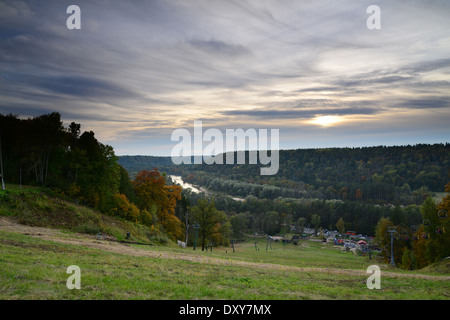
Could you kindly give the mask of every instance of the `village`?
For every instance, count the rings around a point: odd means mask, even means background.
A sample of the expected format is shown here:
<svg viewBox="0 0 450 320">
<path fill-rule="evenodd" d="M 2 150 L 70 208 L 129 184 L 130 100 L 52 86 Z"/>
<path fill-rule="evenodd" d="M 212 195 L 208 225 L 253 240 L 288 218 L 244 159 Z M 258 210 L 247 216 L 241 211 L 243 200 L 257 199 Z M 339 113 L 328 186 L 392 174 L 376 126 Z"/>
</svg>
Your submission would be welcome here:
<svg viewBox="0 0 450 320">
<path fill-rule="evenodd" d="M 304 228 L 300 234 L 299 230 L 297 226 L 292 224 L 290 225 L 290 229 L 294 234 L 267 236 L 268 241 L 279 242 L 283 243 L 283 245 L 289 244 L 298 245 L 300 241 L 305 240 L 327 243 L 332 243 L 338 246 L 342 246 L 342 251 L 351 252 L 355 255 L 363 256 L 368 255 L 370 259 L 372 254 L 382 252 L 378 246 L 374 241 L 374 237 L 360 234 L 358 234 L 354 231 L 347 231 L 346 233 L 342 234 L 335 230 L 330 230 L 324 229 L 317 232 L 314 228 Z"/>
</svg>

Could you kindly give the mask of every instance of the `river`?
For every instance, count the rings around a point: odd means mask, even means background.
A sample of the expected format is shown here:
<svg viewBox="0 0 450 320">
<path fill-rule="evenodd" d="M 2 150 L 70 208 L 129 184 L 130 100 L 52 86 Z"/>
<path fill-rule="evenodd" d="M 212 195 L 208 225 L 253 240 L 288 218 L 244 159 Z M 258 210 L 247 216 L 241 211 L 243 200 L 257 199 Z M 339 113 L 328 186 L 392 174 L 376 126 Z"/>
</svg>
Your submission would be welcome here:
<svg viewBox="0 0 450 320">
<path fill-rule="evenodd" d="M 202 192 L 206 194 L 211 193 L 203 187 L 197 188 L 191 184 L 183 181 L 181 176 L 169 175 L 169 176 L 173 182 L 173 183 L 178 184 L 184 189 L 192 189 L 190 190 L 194 193 L 200 193 Z M 233 200 L 242 202 L 246 199 L 240 197 L 232 196 L 231 196 Z"/>
<path fill-rule="evenodd" d="M 195 193 L 199 193 L 202 191 L 192 185 L 183 181 L 181 176 L 169 175 L 169 176 L 171 179 L 175 184 L 179 184 L 183 189 L 192 189 L 190 190 Z"/>
</svg>

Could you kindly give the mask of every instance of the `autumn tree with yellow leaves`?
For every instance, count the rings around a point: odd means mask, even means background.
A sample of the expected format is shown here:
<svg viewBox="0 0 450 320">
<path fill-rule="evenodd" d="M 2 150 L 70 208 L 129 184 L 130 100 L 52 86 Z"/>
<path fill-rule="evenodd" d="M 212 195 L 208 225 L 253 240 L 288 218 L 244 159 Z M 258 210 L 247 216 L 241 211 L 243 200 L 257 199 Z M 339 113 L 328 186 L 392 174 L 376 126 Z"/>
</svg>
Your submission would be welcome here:
<svg viewBox="0 0 450 320">
<path fill-rule="evenodd" d="M 151 171 L 144 170 L 138 173 L 133 184 L 135 193 L 137 197 L 139 206 L 144 210 L 151 211 L 152 207 L 156 207 L 156 213 L 160 224 L 164 227 L 168 234 L 173 240 L 178 239 L 182 236 L 183 232 L 181 221 L 175 215 L 176 202 L 181 199 L 181 194 L 182 190 L 180 186 L 176 185 L 166 185 L 166 179 L 156 168 Z"/>
</svg>

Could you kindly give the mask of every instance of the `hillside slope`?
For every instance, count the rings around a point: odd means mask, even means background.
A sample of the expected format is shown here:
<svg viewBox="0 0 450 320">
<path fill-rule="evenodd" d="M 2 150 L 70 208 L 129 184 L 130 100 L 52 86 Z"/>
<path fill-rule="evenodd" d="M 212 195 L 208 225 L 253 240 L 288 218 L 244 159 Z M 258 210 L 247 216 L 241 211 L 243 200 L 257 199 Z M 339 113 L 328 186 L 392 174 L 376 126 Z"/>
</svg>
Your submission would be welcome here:
<svg viewBox="0 0 450 320">
<path fill-rule="evenodd" d="M 63 200 L 60 196 L 52 194 L 51 191 L 42 188 L 24 187 L 22 191 L 16 186 L 9 185 L 5 191 L 0 191 L 0 216 L 8 217 L 8 221 L 34 227 L 40 227 L 53 228 L 73 232 L 92 235 L 117 241 L 131 241 L 143 243 L 169 243 L 169 240 L 164 235 L 145 226 L 103 214 L 96 210 L 67 200 Z M 127 240 L 127 233 L 130 233 L 130 238 Z"/>
</svg>

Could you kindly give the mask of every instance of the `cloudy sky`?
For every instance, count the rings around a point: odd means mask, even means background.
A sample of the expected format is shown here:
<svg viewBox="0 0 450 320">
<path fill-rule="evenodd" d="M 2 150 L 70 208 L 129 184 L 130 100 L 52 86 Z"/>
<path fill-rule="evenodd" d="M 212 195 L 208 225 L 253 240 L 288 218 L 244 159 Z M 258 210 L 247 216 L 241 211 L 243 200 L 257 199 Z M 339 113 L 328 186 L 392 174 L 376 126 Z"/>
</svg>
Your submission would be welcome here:
<svg viewBox="0 0 450 320">
<path fill-rule="evenodd" d="M 182 0 L 146 1 L 138 0 L 0 1 L 0 114 L 13 113 L 25 118 L 56 111 L 61 113 L 65 126 L 74 121 L 82 124 L 82 130 L 93 130 L 100 141 L 113 146 L 117 154 L 169 155 L 175 143 L 170 140 L 172 131 L 181 127 L 192 131 L 194 120 L 202 120 L 204 128 L 279 129 L 281 149 L 321 147 L 362 146 L 450 142 L 450 1 L 388 1 L 216 0 Z M 67 7 L 76 3 L 81 9 L 81 30 L 70 30 L 66 27 Z M 381 30 L 369 30 L 366 25 L 368 5 L 377 4 L 381 10 Z"/>
</svg>

